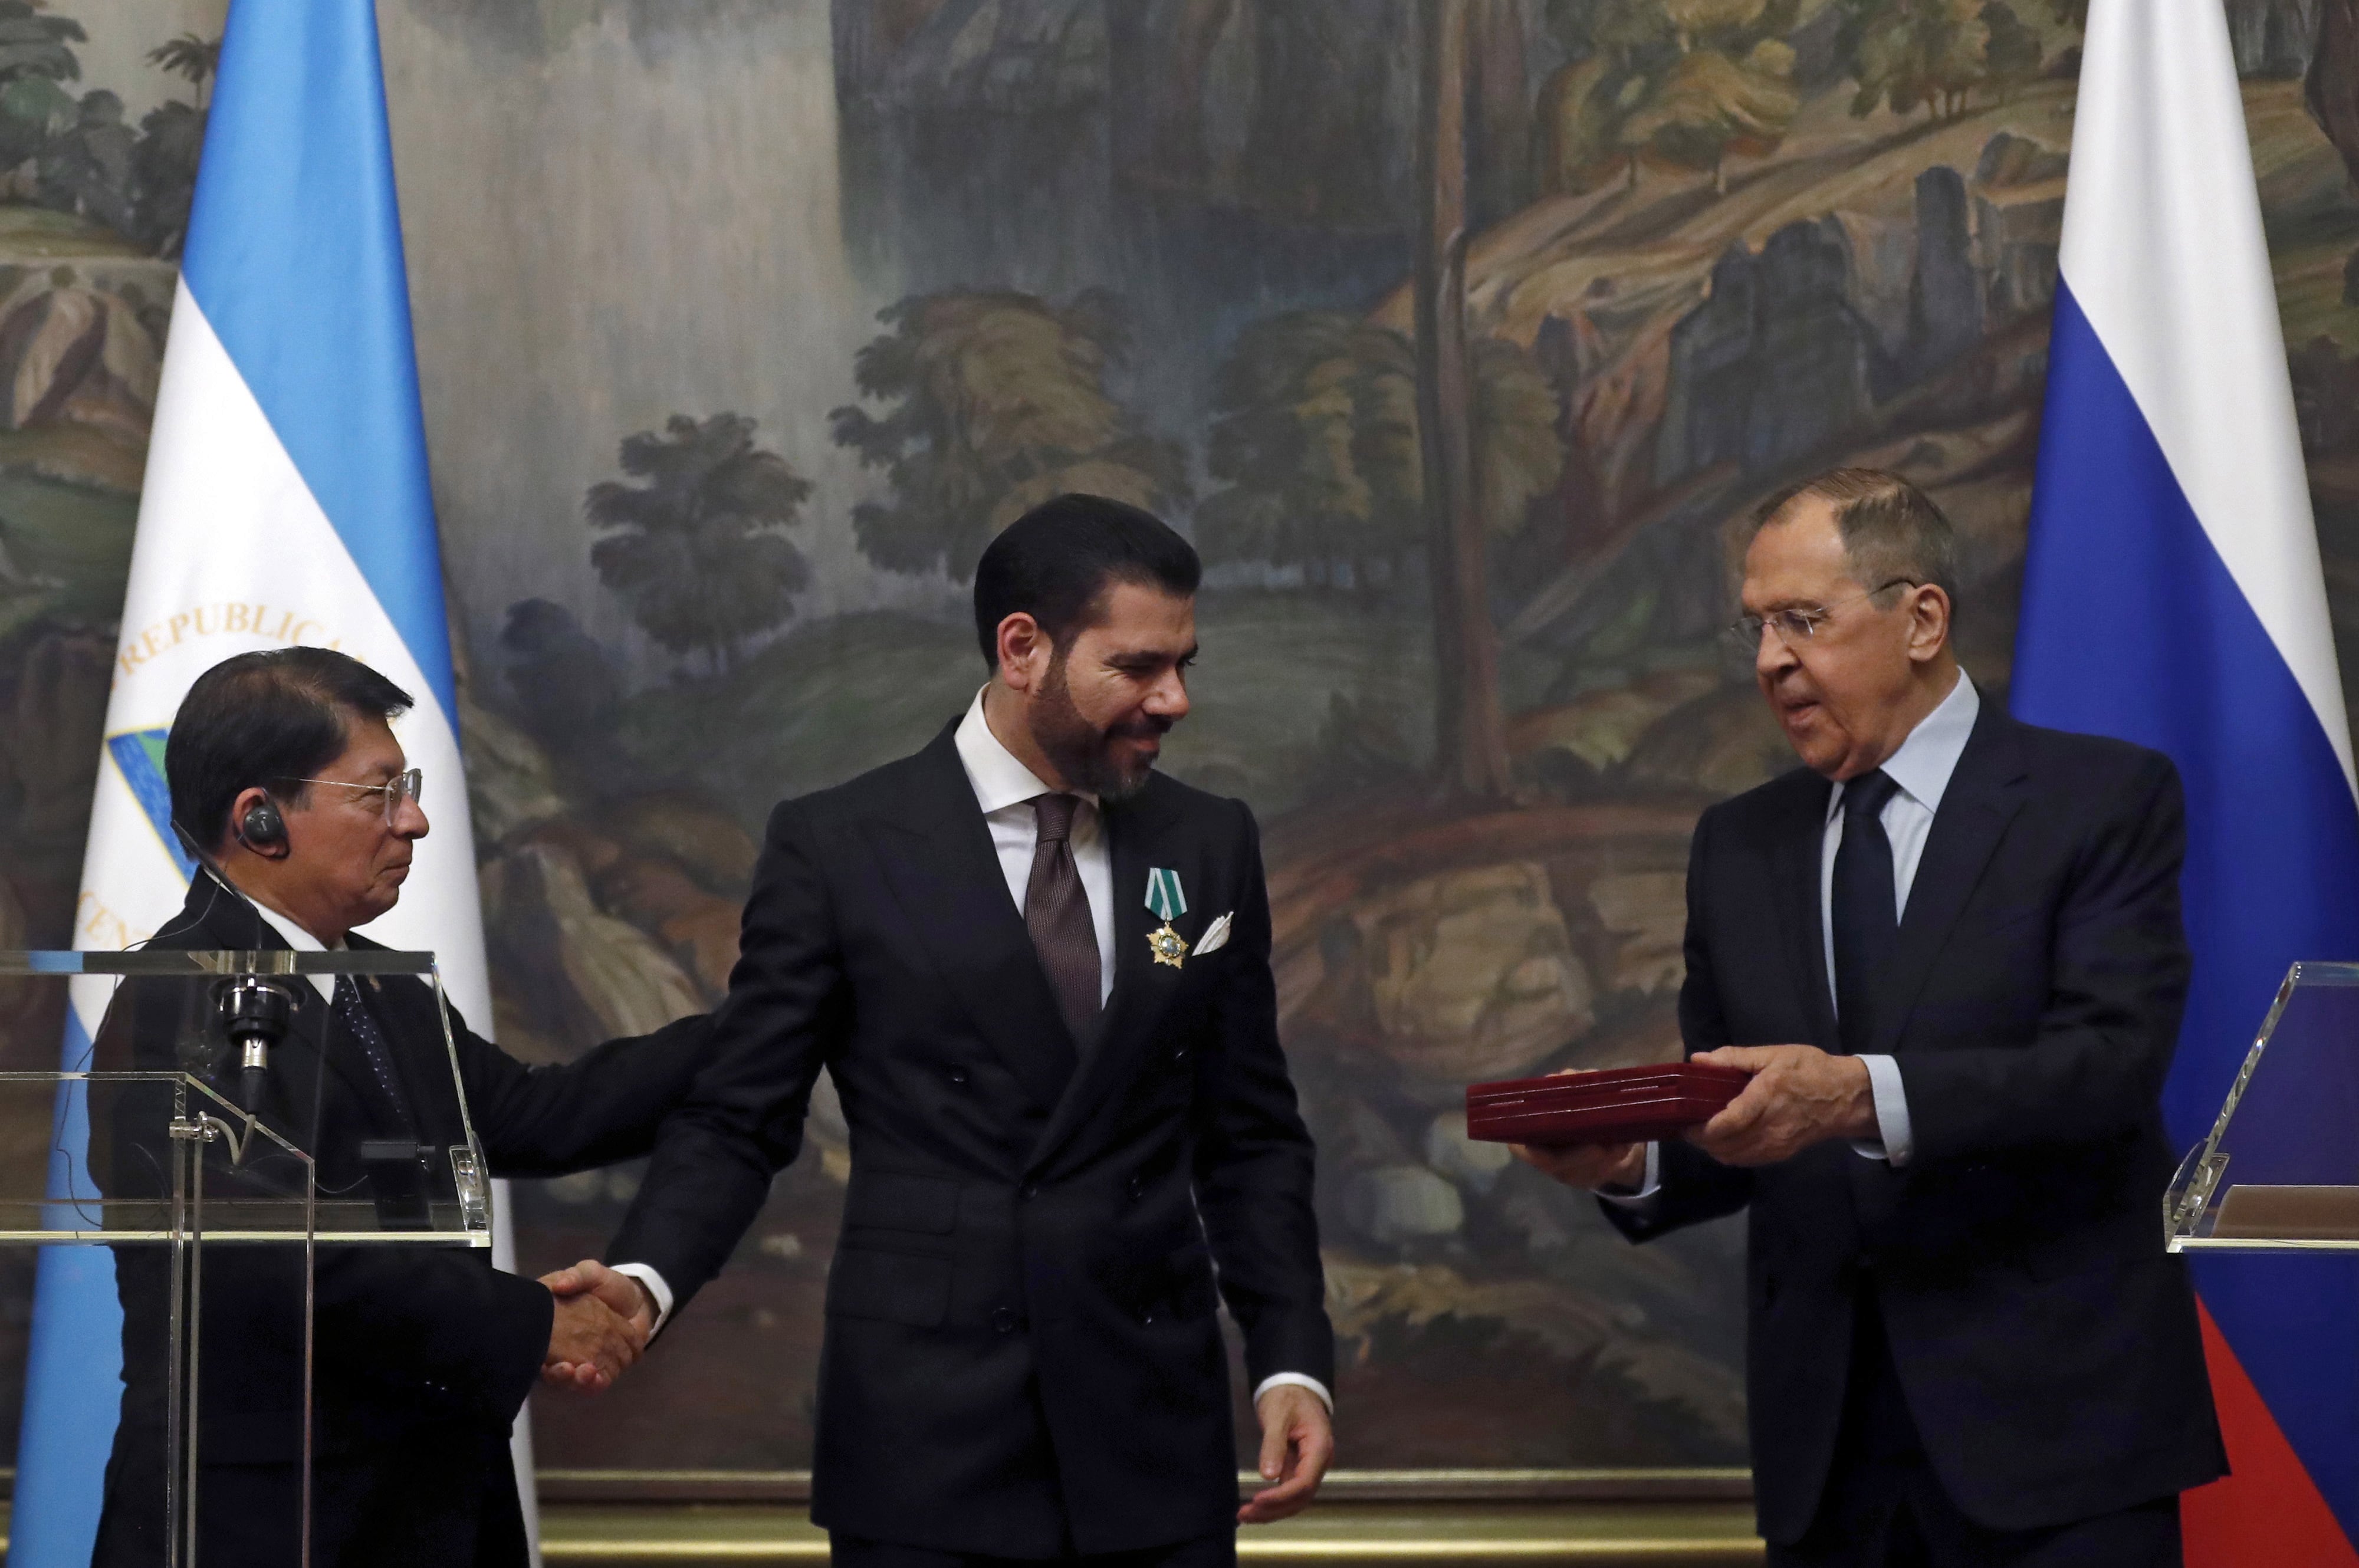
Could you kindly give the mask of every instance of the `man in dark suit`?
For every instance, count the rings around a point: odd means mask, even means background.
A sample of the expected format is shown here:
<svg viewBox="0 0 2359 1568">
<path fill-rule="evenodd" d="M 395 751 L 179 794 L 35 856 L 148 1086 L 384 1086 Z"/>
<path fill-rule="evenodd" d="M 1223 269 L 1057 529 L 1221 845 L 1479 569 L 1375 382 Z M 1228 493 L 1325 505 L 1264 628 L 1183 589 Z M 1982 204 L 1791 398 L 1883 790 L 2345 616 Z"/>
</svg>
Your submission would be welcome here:
<svg viewBox="0 0 2359 1568">
<path fill-rule="evenodd" d="M 1705 812 L 1691 846 L 1680 1029 L 1690 1049 L 1755 1074 L 1740 1097 L 1683 1143 L 1522 1152 L 1539 1168 L 1608 1195 L 1608 1216 L 1636 1240 L 1748 1207 L 1749 1399 L 1759 1525 L 1776 1565 L 2147 1566 L 2180 1561 L 2177 1494 L 2224 1472 L 2189 1282 L 2162 1243 L 2159 1203 L 2174 1164 L 2158 1111 L 2190 972 L 2178 905 L 2183 807 L 2172 764 L 2136 746 L 2021 725 L 1977 695 L 1949 646 L 1956 551 L 1948 520 L 1897 475 L 1841 469 L 1775 496 L 1756 514 L 1738 623 L 1766 695 L 1805 767 Z"/>
<path fill-rule="evenodd" d="M 312 1563 L 324 1568 L 433 1563 L 520 1568 L 528 1558 L 507 1434 L 543 1367 L 562 1363 L 581 1386 L 601 1388 L 638 1355 L 644 1333 L 598 1300 L 495 1270 L 488 1250 L 429 1245 L 321 1246 L 316 1261 Z M 183 910 L 149 945 L 183 950 L 373 948 L 354 929 L 393 908 L 427 819 L 389 721 L 411 704 L 396 685 L 342 653 L 300 647 L 230 659 L 198 678 L 175 718 L 166 754 L 175 818 L 203 858 Z M 256 1112 L 315 1158 L 321 1197 L 369 1192 L 364 1139 L 441 1149 L 465 1143 L 460 1093 L 493 1175 L 551 1176 L 645 1154 L 703 1059 L 704 1019 L 602 1046 L 571 1065 L 526 1068 L 449 1015 L 458 1083 L 433 992 L 416 977 L 289 980 L 291 1013 Z M 276 1566 L 297 1562 L 301 1421 L 300 1249 L 221 1247 L 205 1249 L 198 1519 L 201 1562 Z M 94 1559 L 101 1568 L 140 1568 L 163 1562 L 167 1325 L 173 1284 L 162 1247 L 117 1247 L 125 1382 Z M 206 1073 L 223 1054 L 208 987 L 133 979 L 118 993 L 96 1043 L 98 1067 Z M 160 1193 L 156 1133 L 170 1113 L 134 1093 L 100 1110 L 92 1167 L 113 1198 Z M 233 1197 L 268 1190 L 274 1174 L 266 1149 L 243 1169 L 214 1161 L 206 1190 Z M 234 1064 L 221 1077 L 224 1094 L 239 1094 Z"/>
<path fill-rule="evenodd" d="M 1148 513 L 1094 496 L 1064 495 L 1017 519 L 984 552 L 975 576 L 976 626 L 992 675 L 972 708 L 920 753 L 777 810 L 770 820 L 728 997 L 715 1015 L 714 1060 L 672 1119 L 610 1256 L 645 1282 L 647 1317 L 675 1310 L 722 1267 L 797 1149 L 815 1075 L 830 1070 L 852 1129 L 853 1167 L 826 1301 L 813 1507 L 840 1563 L 926 1568 L 1000 1559 L 1108 1559 L 1136 1564 L 1233 1563 L 1235 1522 L 1280 1519 L 1307 1504 L 1328 1462 L 1333 1353 L 1311 1202 L 1313 1156 L 1277 1036 L 1269 907 L 1249 811 L 1155 774 L 1160 736 L 1186 713 L 1198 565 L 1192 548 Z M 1240 1508 L 1217 1288 L 1242 1329 L 1271 1486 Z M 628 1306 L 642 1286 L 582 1269 L 581 1278 Z"/>
</svg>

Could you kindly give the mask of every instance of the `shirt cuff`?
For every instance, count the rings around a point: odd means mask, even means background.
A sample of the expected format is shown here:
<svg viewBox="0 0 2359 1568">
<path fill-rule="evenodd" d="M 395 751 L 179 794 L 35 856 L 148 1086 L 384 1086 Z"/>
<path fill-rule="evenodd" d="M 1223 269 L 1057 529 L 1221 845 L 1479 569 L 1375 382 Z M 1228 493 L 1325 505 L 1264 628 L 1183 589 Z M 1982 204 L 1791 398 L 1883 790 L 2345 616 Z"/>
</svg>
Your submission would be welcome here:
<svg viewBox="0 0 2359 1568">
<path fill-rule="evenodd" d="M 1642 1184 L 1636 1192 L 1626 1193 L 1600 1190 L 1597 1195 L 1608 1202 L 1629 1207 L 1636 1207 L 1650 1202 L 1660 1190 L 1660 1159 L 1659 1143 L 1650 1142 L 1646 1147 L 1647 1151 Z"/>
<path fill-rule="evenodd" d="M 667 1282 L 654 1267 L 638 1263 L 623 1263 L 612 1266 L 614 1272 L 628 1276 L 640 1281 L 653 1297 L 657 1310 L 655 1319 L 649 1332 L 649 1343 L 664 1326 L 674 1305 L 674 1296 Z"/>
<path fill-rule="evenodd" d="M 1896 1059 L 1888 1055 L 1864 1055 L 1859 1058 L 1868 1071 L 1878 1134 L 1877 1140 L 1854 1140 L 1853 1149 L 1863 1157 L 1886 1160 L 1896 1169 L 1907 1165 L 1913 1156 L 1913 1137 L 1902 1078 Z"/>
<path fill-rule="evenodd" d="M 1323 1383 L 1307 1375 L 1289 1372 L 1280 1372 L 1268 1377 L 1255 1390 L 1253 1400 L 1257 1405 L 1260 1399 L 1274 1388 L 1284 1386 L 1294 1386 L 1307 1388 L 1319 1399 L 1332 1418 L 1334 1410 L 1334 1403 L 1331 1391 Z"/>
</svg>

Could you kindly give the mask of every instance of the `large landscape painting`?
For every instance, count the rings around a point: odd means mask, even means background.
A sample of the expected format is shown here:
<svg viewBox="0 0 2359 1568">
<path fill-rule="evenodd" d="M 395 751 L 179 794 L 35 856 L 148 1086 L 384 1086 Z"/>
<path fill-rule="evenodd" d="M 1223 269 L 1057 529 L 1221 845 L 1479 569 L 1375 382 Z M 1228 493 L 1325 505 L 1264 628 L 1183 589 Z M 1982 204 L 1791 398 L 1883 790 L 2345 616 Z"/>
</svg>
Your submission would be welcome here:
<svg viewBox="0 0 2359 1568">
<path fill-rule="evenodd" d="M 1674 1057 L 1686 840 L 1699 809 L 1790 765 L 1724 623 L 1734 615 L 1732 521 L 1775 485 L 1836 461 L 1898 468 L 1936 495 L 1966 537 L 1965 663 L 2003 694 L 2036 448 L 2084 4 L 2017 0 L 381 0 L 380 12 L 501 1043 L 549 1062 L 711 1004 L 724 987 L 761 822 L 771 804 L 918 747 L 960 712 L 984 674 L 963 607 L 979 550 L 1030 503 L 1078 488 L 1151 506 L 1190 534 L 1207 561 L 1195 710 L 1166 751 L 1178 777 L 1250 801 L 1266 830 L 1283 1034 L 1318 1146 L 1329 1302 L 1343 1340 L 1341 1462 L 1358 1467 L 1726 1465 L 1745 1461 L 1739 1224 L 1630 1248 L 1579 1198 L 1464 1137 L 1459 1093 L 1468 1080 Z M 0 946 L 67 943 L 143 456 L 221 0 L 0 1 Z M 732 1263 L 611 1397 L 536 1401 L 544 1465 L 787 1469 L 809 1465 L 820 1304 L 849 1158 L 845 1125 L 822 1083 L 805 1149 Z M 2359 627 L 2359 21 L 2341 0 L 2228 0 L 2339 633 Z M 622 1169 L 516 1189 L 519 1248 L 535 1270 L 599 1250 L 635 1187 Z M 13 1405 L 29 1270 L 0 1253 L 0 1395 Z"/>
</svg>

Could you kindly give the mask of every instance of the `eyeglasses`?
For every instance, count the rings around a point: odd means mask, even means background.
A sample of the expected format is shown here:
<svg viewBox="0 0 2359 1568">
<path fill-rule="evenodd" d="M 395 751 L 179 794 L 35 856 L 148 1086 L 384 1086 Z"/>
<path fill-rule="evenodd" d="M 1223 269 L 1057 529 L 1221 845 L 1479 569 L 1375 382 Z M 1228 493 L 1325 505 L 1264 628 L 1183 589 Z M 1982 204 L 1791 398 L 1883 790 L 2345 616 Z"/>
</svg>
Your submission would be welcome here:
<svg viewBox="0 0 2359 1568">
<path fill-rule="evenodd" d="M 1903 577 L 1889 580 L 1870 590 L 1828 605 L 1788 607 L 1765 615 L 1745 615 L 1728 626 L 1727 634 L 1748 651 L 1757 649 L 1764 628 L 1772 628 L 1789 648 L 1811 639 L 1819 627 L 1832 618 L 1834 611 L 1898 586 L 1920 587 L 1922 583 Z"/>
<path fill-rule="evenodd" d="M 422 798 L 422 769 L 411 768 L 381 785 L 366 784 L 321 779 L 292 778 L 284 781 L 328 785 L 383 796 L 384 819 L 389 826 L 395 822 L 402 800 L 419 802 Z"/>
</svg>

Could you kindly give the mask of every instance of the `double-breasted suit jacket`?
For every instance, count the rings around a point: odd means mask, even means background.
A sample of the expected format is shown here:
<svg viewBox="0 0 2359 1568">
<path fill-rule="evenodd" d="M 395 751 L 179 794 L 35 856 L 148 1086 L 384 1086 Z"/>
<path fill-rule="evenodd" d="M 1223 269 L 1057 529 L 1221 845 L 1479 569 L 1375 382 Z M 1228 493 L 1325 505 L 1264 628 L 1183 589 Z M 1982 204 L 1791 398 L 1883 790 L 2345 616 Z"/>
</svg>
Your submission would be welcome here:
<svg viewBox="0 0 2359 1568">
<path fill-rule="evenodd" d="M 655 1265 L 682 1301 L 720 1269 L 799 1144 L 807 1100 L 822 1066 L 832 1075 L 851 1130 L 852 1163 L 841 1236 L 827 1285 L 812 1516 L 831 1530 L 938 1549 L 1027 1557 L 1147 1548 L 1233 1528 L 1237 1450 L 1217 1304 L 1224 1299 L 1243 1332 L 1251 1377 L 1288 1370 L 1332 1382 L 1332 1352 L 1311 1203 L 1313 1159 L 1277 1035 L 1268 910 L 1254 822 L 1245 807 L 1156 775 L 1136 798 L 1107 809 L 1117 935 L 1113 988 L 1094 1040 L 1076 1040 L 1060 1016 L 955 747 L 953 725 L 921 753 L 775 811 L 745 915 L 739 962 L 716 1020 L 715 1056 L 671 1121 L 610 1258 Z M 1169 965 L 1152 957 L 1148 871 L 1177 871 L 1189 909 L 1175 927 L 1192 946 L 1221 914 L 1232 915 L 1232 941 Z"/>
</svg>

